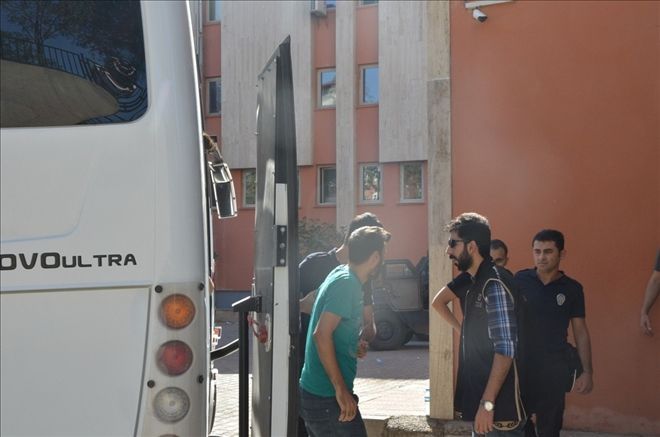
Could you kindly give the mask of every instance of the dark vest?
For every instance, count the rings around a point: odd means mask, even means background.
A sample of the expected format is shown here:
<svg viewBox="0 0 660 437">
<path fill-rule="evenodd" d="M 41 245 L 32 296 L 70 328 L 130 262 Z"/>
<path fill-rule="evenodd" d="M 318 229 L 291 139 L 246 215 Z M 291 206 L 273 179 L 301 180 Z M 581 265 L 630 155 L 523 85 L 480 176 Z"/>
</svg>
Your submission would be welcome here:
<svg viewBox="0 0 660 437">
<path fill-rule="evenodd" d="M 471 286 L 461 300 L 464 319 L 462 325 L 459 355 L 459 366 L 455 399 L 455 408 L 462 413 L 462 420 L 472 421 L 475 417 L 490 374 L 494 355 L 494 348 L 488 334 L 488 321 L 484 288 L 489 280 L 500 280 L 511 293 L 517 307 L 518 293 L 513 283 L 513 278 L 510 273 L 496 266 L 489 260 L 484 260 L 479 268 Z M 512 429 L 526 417 L 520 396 L 519 378 L 515 359 L 495 401 L 494 421 L 500 430 Z"/>
</svg>

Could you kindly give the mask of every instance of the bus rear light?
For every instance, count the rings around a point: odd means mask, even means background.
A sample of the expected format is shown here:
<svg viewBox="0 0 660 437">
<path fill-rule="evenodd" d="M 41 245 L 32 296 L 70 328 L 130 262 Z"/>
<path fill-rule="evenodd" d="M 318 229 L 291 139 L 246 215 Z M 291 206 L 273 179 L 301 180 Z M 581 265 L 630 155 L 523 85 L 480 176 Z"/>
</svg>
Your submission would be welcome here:
<svg viewBox="0 0 660 437">
<path fill-rule="evenodd" d="M 162 319 L 167 326 L 173 329 L 180 329 L 189 325 L 193 319 L 195 314 L 195 308 L 193 303 L 190 298 L 180 294 L 173 294 L 164 299 L 161 305 L 161 315 Z"/>
<path fill-rule="evenodd" d="M 160 347 L 157 353 L 157 363 L 159 368 L 165 373 L 172 376 L 180 375 L 189 369 L 193 360 L 193 353 L 190 347 L 184 342 L 178 340 L 174 340 L 165 343 Z"/>
<path fill-rule="evenodd" d="M 167 423 L 174 423 L 179 421 L 185 417 L 189 410 L 190 406 L 190 400 L 187 394 L 181 389 L 174 387 L 169 387 L 158 392 L 154 399 L 153 405 L 155 413 L 158 419 Z"/>
</svg>

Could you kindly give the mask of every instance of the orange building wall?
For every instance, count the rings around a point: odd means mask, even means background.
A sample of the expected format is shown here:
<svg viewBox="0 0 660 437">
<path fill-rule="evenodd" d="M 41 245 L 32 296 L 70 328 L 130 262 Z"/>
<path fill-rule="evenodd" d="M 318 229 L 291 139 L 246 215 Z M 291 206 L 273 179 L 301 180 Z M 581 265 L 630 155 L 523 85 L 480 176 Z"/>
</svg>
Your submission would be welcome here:
<svg viewBox="0 0 660 437">
<path fill-rule="evenodd" d="M 660 243 L 660 81 L 658 33 L 660 10 L 659 2 L 574 2 L 516 2 L 484 8 L 489 21 L 479 25 L 459 1 L 451 3 L 451 55 L 453 212 L 478 211 L 489 217 L 495 236 L 509 244 L 512 270 L 533 266 L 529 241 L 540 228 L 551 227 L 565 232 L 567 257 L 561 264 L 564 271 L 584 284 L 587 318 L 592 341 L 595 389 L 589 396 L 567 395 L 566 428 L 626 433 L 660 434 L 660 336 L 647 337 L 640 334 L 639 315 L 643 293 Z M 650 317 L 660 325 L 660 304 L 656 304 Z"/>
</svg>

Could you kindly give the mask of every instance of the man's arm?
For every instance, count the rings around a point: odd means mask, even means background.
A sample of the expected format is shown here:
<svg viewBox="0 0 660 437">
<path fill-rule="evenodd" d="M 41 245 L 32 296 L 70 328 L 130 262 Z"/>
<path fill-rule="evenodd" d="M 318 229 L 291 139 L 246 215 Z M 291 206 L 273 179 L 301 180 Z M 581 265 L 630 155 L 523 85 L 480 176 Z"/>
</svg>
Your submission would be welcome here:
<svg viewBox="0 0 660 437">
<path fill-rule="evenodd" d="M 647 285 L 641 310 L 640 324 L 644 334 L 651 336 L 653 335 L 650 319 L 648 314 L 655 301 L 660 293 L 660 271 L 654 270 L 652 273 Z"/>
<path fill-rule="evenodd" d="M 482 400 L 490 401 L 494 403 L 510 369 L 516 352 L 517 332 L 517 324 L 515 316 L 513 298 L 499 281 L 491 281 L 487 286 L 485 291 L 486 308 L 488 320 L 488 334 L 494 346 L 494 357 L 486 387 L 482 396 Z M 488 412 L 483 408 L 479 408 L 475 417 L 474 428 L 477 433 L 482 434 L 493 431 L 493 423 L 494 411 Z"/>
<path fill-rule="evenodd" d="M 575 381 L 575 389 L 578 393 L 587 394 L 592 391 L 593 385 L 592 377 L 593 373 L 591 357 L 591 349 L 590 338 L 585 319 L 580 317 L 571 318 L 571 324 L 576 345 L 583 368 L 583 374 Z"/>
<path fill-rule="evenodd" d="M 338 364 L 335 353 L 335 348 L 332 336 L 334 331 L 337 327 L 341 320 L 340 316 L 330 312 L 323 312 L 314 331 L 313 336 L 320 360 L 330 380 L 334 387 L 337 401 L 340 407 L 340 411 L 339 421 L 351 421 L 356 415 L 357 409 L 357 405 L 352 395 L 348 390 Z"/>
<path fill-rule="evenodd" d="M 304 296 L 303 298 L 299 299 L 299 303 L 300 313 L 311 314 L 316 299 L 316 295 L 318 290 L 313 290 Z"/>
<path fill-rule="evenodd" d="M 376 335 L 376 328 L 374 314 L 373 305 L 365 304 L 363 308 L 363 330 L 361 339 L 365 340 L 366 342 L 370 342 Z"/>
<path fill-rule="evenodd" d="M 439 313 L 440 317 L 446 321 L 452 328 L 459 332 L 461 329 L 461 324 L 450 310 L 447 304 L 458 297 L 446 285 L 437 293 L 432 302 L 432 307 Z"/>
<path fill-rule="evenodd" d="M 514 358 L 497 353 L 495 353 L 487 384 L 481 399 L 490 401 L 494 403 L 505 380 L 512 364 Z M 475 418 L 474 427 L 476 433 L 481 434 L 485 434 L 493 431 L 493 421 L 494 411 L 489 412 L 480 407 Z"/>
</svg>

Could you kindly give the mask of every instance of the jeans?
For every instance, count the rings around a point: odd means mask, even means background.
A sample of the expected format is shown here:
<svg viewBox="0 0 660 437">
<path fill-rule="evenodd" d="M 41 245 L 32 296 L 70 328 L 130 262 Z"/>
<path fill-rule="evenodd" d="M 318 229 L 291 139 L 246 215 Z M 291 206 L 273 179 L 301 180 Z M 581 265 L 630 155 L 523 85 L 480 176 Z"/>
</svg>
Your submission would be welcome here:
<svg viewBox="0 0 660 437">
<path fill-rule="evenodd" d="M 355 418 L 349 422 L 341 422 L 338 420 L 340 413 L 340 408 L 335 397 L 321 397 L 310 393 L 301 388 L 300 391 L 300 416 L 304 419 L 306 428 L 310 437 L 367 437 L 366 428 L 358 408 Z M 353 395 L 357 400 L 357 396 Z"/>
</svg>

